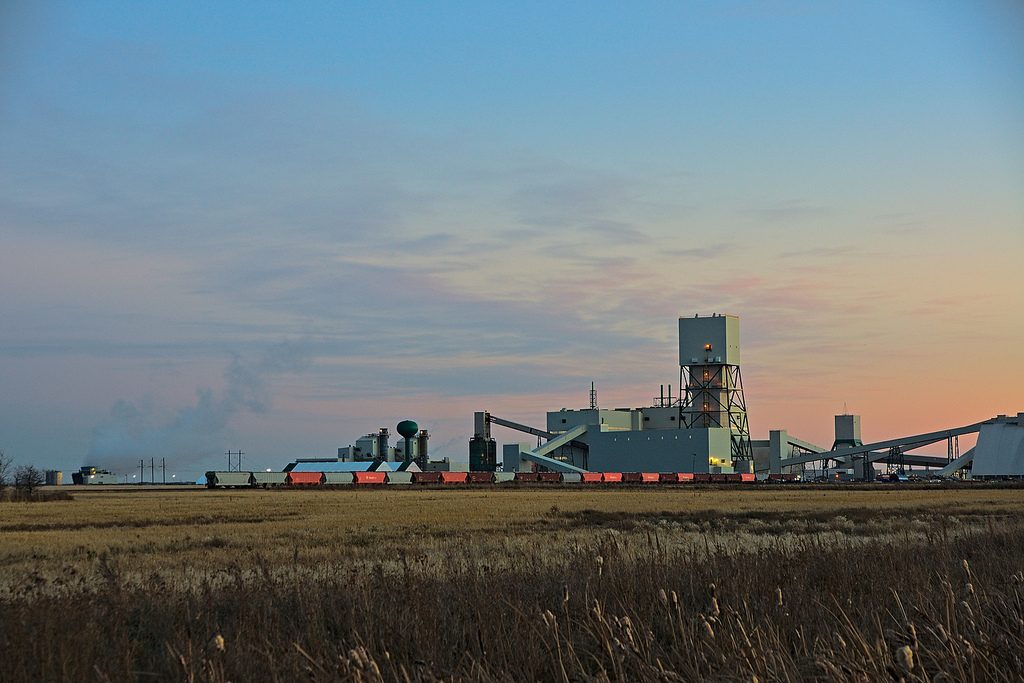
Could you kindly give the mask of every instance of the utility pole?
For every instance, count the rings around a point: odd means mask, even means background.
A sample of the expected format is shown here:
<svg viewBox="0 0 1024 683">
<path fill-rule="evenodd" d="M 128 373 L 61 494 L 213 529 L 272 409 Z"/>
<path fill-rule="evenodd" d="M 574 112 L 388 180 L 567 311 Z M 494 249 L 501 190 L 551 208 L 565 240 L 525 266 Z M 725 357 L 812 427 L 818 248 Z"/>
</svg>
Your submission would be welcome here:
<svg viewBox="0 0 1024 683">
<path fill-rule="evenodd" d="M 166 485 L 166 462 L 164 457 L 162 457 L 162 483 Z"/>
<path fill-rule="evenodd" d="M 151 457 L 151 483 L 155 483 L 155 457 Z"/>
<path fill-rule="evenodd" d="M 238 459 L 237 462 L 237 466 L 235 471 L 241 471 L 241 467 L 242 455 L 244 455 L 244 452 L 240 450 L 235 452 L 229 449 L 226 453 L 228 466 L 228 472 L 232 471 L 231 460 L 232 455 L 236 455 Z"/>
<path fill-rule="evenodd" d="M 144 460 L 140 459 L 140 475 L 139 484 L 143 483 L 144 479 Z"/>
</svg>

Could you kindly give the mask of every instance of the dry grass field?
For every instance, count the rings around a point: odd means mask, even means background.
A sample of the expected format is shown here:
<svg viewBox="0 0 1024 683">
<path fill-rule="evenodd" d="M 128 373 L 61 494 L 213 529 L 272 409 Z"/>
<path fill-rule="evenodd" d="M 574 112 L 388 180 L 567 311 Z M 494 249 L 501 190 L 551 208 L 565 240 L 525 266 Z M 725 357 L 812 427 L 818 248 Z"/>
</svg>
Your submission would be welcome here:
<svg viewBox="0 0 1024 683">
<path fill-rule="evenodd" d="M 0 504 L 0 675 L 3 680 L 638 680 L 937 680 L 1019 680 L 1024 669 L 1024 489 L 989 487 L 666 488 L 597 490 L 568 488 L 209 491 L 201 489 L 79 488 L 68 501 Z"/>
</svg>

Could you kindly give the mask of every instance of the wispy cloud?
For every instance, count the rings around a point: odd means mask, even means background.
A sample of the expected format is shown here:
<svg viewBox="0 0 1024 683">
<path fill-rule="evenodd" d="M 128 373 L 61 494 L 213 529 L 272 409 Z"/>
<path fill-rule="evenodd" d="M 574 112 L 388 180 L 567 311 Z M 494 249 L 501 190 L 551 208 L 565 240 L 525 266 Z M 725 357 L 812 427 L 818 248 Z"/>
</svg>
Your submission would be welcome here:
<svg viewBox="0 0 1024 683">
<path fill-rule="evenodd" d="M 848 244 L 842 245 L 809 247 L 781 252 L 779 258 L 799 258 L 804 257 L 814 259 L 861 259 L 881 256 L 881 252 L 873 249 L 868 249 L 863 245 Z"/>
<path fill-rule="evenodd" d="M 671 248 L 663 250 L 664 254 L 675 258 L 700 260 L 701 259 L 715 259 L 737 254 L 742 251 L 742 247 L 738 243 L 730 242 L 720 242 L 709 245 L 680 248 Z"/>
<path fill-rule="evenodd" d="M 511 197 L 511 206 L 520 220 L 527 225 L 549 228 L 572 228 L 611 220 L 631 198 L 629 184 L 625 179 L 606 174 L 569 169 L 564 169 L 558 175 L 539 181 L 528 182 L 515 190 Z"/>
<path fill-rule="evenodd" d="M 762 206 L 748 209 L 747 212 L 768 223 L 798 223 L 816 219 L 820 219 L 830 214 L 833 210 L 823 205 L 815 204 L 803 199 L 786 199 Z"/>
<path fill-rule="evenodd" d="M 605 220 L 597 221 L 583 227 L 582 231 L 583 235 L 596 237 L 603 243 L 638 245 L 648 244 L 652 239 L 650 235 L 628 223 L 620 221 Z"/>
</svg>

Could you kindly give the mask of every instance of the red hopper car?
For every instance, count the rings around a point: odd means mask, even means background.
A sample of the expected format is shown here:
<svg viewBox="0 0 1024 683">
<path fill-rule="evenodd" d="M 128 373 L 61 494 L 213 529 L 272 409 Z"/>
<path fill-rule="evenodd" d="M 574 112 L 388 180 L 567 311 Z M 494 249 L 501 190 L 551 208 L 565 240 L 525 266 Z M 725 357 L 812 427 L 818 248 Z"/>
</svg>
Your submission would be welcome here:
<svg viewBox="0 0 1024 683">
<path fill-rule="evenodd" d="M 320 485 L 323 480 L 323 472 L 289 472 L 286 478 L 286 484 L 294 486 L 302 485 L 303 486 L 311 486 Z"/>
<path fill-rule="evenodd" d="M 622 481 L 629 483 L 657 483 L 660 479 L 660 475 L 657 473 L 641 472 L 630 472 L 622 474 Z"/>
<path fill-rule="evenodd" d="M 677 483 L 690 482 L 694 481 L 694 473 L 677 472 L 675 473 L 661 473 L 661 482 L 670 483 Z"/>
</svg>

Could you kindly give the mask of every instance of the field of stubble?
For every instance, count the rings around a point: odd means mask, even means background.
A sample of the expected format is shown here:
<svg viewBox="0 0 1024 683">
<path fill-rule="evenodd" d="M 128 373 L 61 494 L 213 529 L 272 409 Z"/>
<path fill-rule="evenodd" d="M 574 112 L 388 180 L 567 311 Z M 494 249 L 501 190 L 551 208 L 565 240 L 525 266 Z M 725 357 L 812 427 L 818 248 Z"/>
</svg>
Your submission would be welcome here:
<svg viewBox="0 0 1024 683">
<path fill-rule="evenodd" d="M 1024 667 L 1024 488 L 733 488 L 683 487 L 638 489 L 212 491 L 201 489 L 95 489 L 75 491 L 73 501 L 0 504 L 0 678 L 19 680 L 589 680 L 1019 680 Z"/>
</svg>

